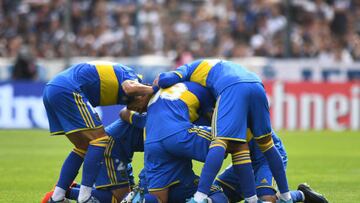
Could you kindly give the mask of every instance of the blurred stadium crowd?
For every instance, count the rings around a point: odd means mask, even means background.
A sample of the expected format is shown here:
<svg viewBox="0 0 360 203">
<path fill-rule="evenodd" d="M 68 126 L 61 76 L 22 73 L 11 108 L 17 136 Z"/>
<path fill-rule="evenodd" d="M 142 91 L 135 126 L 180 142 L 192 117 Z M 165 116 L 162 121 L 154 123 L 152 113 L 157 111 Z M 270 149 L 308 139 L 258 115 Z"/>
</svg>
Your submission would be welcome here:
<svg viewBox="0 0 360 203">
<path fill-rule="evenodd" d="M 179 63 L 193 58 L 214 56 L 231 57 L 262 56 L 281 58 L 287 57 L 291 52 L 291 57 L 317 57 L 321 60 L 349 63 L 360 59 L 360 0 L 289 0 L 290 6 L 286 7 L 286 1 L 274 0 L 136 0 L 75 0 L 71 1 L 71 25 L 69 39 L 69 50 L 64 49 L 64 39 L 65 32 L 63 24 L 66 7 L 66 0 L 0 0 L 0 57 L 12 57 L 17 55 L 20 49 L 26 47 L 36 57 L 50 58 L 63 57 L 66 52 L 70 50 L 72 56 L 126 56 L 152 54 L 158 54 L 177 58 Z M 290 31 L 290 52 L 286 51 L 286 31 Z M 289 28 L 287 24 L 287 19 L 291 19 Z"/>
</svg>

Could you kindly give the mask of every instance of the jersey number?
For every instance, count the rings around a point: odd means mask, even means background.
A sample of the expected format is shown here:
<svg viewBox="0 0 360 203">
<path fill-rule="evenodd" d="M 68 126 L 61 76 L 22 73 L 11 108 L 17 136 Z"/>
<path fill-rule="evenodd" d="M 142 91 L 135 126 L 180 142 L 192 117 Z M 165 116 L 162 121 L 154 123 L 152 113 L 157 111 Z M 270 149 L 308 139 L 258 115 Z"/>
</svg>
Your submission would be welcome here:
<svg viewBox="0 0 360 203">
<path fill-rule="evenodd" d="M 183 83 L 178 83 L 166 89 L 160 89 L 155 95 L 149 102 L 149 106 L 154 103 L 159 99 L 159 96 L 162 99 L 174 101 L 179 99 L 183 93 L 187 91 L 187 88 L 185 84 Z"/>
</svg>

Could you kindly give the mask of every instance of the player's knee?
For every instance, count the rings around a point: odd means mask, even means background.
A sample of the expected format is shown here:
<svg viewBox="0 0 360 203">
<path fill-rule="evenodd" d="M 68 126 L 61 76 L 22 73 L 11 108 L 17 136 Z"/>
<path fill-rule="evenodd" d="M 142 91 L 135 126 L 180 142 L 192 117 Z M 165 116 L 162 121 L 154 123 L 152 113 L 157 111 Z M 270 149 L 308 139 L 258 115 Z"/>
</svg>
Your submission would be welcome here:
<svg viewBox="0 0 360 203">
<path fill-rule="evenodd" d="M 266 136 L 266 137 L 256 140 L 257 144 L 259 148 L 262 152 L 265 152 L 270 149 L 274 146 L 273 140 L 271 136 Z"/>
<path fill-rule="evenodd" d="M 72 151 L 77 154 L 83 158 L 84 158 L 86 154 L 86 150 L 79 148 L 75 147 L 75 149 L 74 147 Z"/>
<path fill-rule="evenodd" d="M 75 147 L 75 148 L 79 149 L 83 151 L 87 151 L 89 145 L 89 141 L 87 140 L 76 140 L 78 141 L 74 142 L 73 143 Z"/>
<path fill-rule="evenodd" d="M 265 196 L 260 196 L 260 198 L 262 201 L 276 203 L 277 199 L 276 195 L 263 195 Z"/>
<path fill-rule="evenodd" d="M 244 142 L 239 142 L 231 141 L 233 142 L 228 142 L 228 145 L 227 152 L 232 154 L 243 151 L 249 150 L 248 144 Z"/>
<path fill-rule="evenodd" d="M 145 197 L 145 202 L 148 203 L 165 203 L 161 201 L 156 195 L 150 194 L 145 194 L 144 199 Z"/>
<path fill-rule="evenodd" d="M 114 189 L 111 191 L 113 195 L 119 203 L 124 197 L 125 199 L 126 193 L 127 195 L 130 191 L 129 187 L 124 187 L 122 188 Z"/>
</svg>

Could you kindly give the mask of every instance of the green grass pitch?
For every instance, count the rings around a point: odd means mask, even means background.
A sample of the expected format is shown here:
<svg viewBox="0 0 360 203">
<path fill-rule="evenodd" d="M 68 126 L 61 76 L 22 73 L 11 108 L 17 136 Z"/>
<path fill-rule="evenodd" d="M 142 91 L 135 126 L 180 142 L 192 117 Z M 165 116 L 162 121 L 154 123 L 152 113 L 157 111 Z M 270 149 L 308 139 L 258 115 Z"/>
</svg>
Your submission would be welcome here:
<svg viewBox="0 0 360 203">
<path fill-rule="evenodd" d="M 360 201 L 360 132 L 331 132 L 327 131 L 315 132 L 280 132 L 278 133 L 282 139 L 289 155 L 288 174 L 288 178 L 292 189 L 296 188 L 298 183 L 307 182 L 314 188 L 325 194 L 331 203 L 351 203 Z M 25 130 L 21 131 L 5 130 L 0 130 L 0 203 L 14 203 L 18 202 L 35 203 L 40 202 L 42 195 L 50 189 L 56 182 L 61 165 L 68 152 L 71 150 L 72 146 L 64 137 L 49 137 L 47 131 L 37 130 Z M 142 166 L 142 161 L 141 154 L 137 154 L 134 160 L 134 167 L 136 175 Z M 201 169 L 201 164 L 195 163 L 195 170 L 199 173 Z"/>
</svg>

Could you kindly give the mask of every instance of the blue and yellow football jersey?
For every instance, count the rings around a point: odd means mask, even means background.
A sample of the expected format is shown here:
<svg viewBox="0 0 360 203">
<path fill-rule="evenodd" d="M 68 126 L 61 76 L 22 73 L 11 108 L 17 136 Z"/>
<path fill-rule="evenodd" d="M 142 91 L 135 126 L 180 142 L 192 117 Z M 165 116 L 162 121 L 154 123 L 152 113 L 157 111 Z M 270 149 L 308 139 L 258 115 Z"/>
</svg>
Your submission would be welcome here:
<svg viewBox="0 0 360 203">
<path fill-rule="evenodd" d="M 159 82 L 160 87 L 164 86 L 161 84 L 166 84 L 165 86 L 171 85 L 177 82 L 186 81 L 190 81 L 198 83 L 205 87 L 209 87 L 216 97 L 227 87 L 232 85 L 236 83 L 245 82 L 260 82 L 261 84 L 261 79 L 254 73 L 249 71 L 241 65 L 228 61 L 216 59 L 205 59 L 203 60 L 198 60 L 181 66 L 177 68 L 174 72 L 177 76 L 175 80 L 173 76 L 170 80 L 172 81 L 160 81 L 162 80 L 161 76 Z"/>
<path fill-rule="evenodd" d="M 127 187 L 131 182 L 130 176 L 128 168 L 128 164 L 132 162 L 132 159 L 134 152 L 140 152 L 144 151 L 143 133 L 143 129 L 146 119 L 146 115 L 138 114 L 136 113 L 131 115 L 131 124 L 126 122 L 121 119 L 116 120 L 105 128 L 106 133 L 110 136 L 109 146 L 106 148 L 104 159 L 104 163 L 101 168 L 95 184 L 97 189 L 103 189 L 108 188 L 113 189 L 119 187 Z"/>
<path fill-rule="evenodd" d="M 52 80 L 48 82 L 48 84 L 62 87 L 73 91 L 82 92 L 93 106 L 102 106 L 120 104 L 126 104 L 128 98 L 120 85 L 126 80 L 139 80 L 138 76 L 135 74 L 134 70 L 126 66 L 120 64 L 102 61 L 94 61 L 90 62 L 77 64 L 64 71 L 58 75 Z"/>
<path fill-rule="evenodd" d="M 146 143 L 148 143 L 161 140 L 178 132 L 189 129 L 194 125 L 191 123 L 198 119 L 202 115 L 212 112 L 215 100 L 209 90 L 196 83 L 190 82 L 185 82 L 183 83 L 178 83 L 168 88 L 161 89 L 153 96 L 148 105 L 146 127 Z"/>
</svg>

